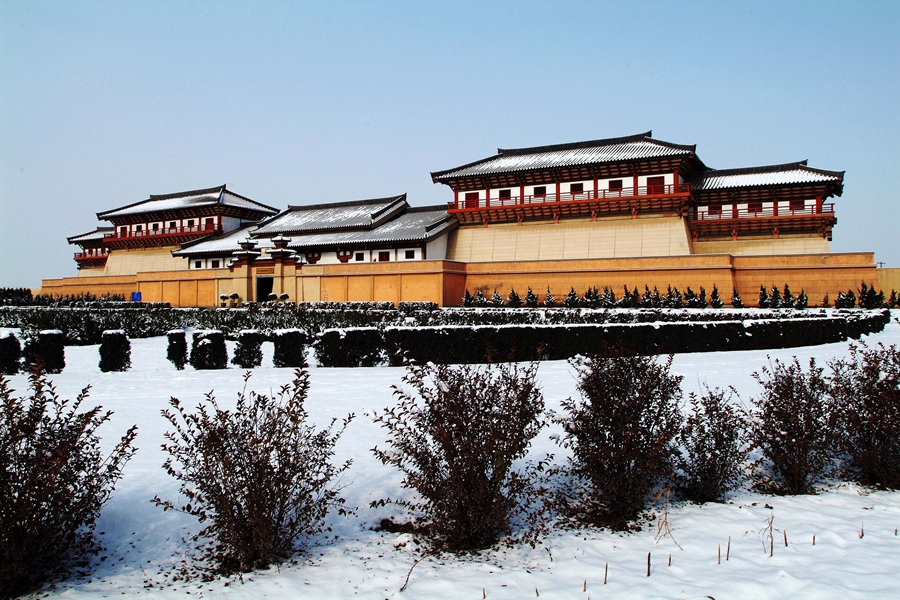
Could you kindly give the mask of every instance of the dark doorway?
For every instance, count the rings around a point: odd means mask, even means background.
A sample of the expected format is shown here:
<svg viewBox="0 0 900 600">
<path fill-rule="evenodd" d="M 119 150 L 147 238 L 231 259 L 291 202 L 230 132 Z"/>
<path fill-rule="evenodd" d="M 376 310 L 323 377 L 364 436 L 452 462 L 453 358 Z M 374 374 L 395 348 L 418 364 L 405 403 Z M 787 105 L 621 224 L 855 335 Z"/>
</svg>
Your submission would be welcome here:
<svg viewBox="0 0 900 600">
<path fill-rule="evenodd" d="M 273 287 L 273 277 L 256 277 L 256 302 L 262 302 L 268 300 L 268 296 L 272 293 Z"/>
</svg>

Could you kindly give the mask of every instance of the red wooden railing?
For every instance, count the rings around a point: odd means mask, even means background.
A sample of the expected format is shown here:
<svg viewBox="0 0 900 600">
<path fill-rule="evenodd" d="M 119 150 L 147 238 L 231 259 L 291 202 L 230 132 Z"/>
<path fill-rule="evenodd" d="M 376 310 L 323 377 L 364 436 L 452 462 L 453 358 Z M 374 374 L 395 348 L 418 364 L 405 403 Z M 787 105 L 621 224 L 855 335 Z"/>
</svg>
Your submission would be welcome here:
<svg viewBox="0 0 900 600">
<path fill-rule="evenodd" d="M 198 233 L 207 234 L 220 233 L 222 229 L 221 225 L 210 225 L 202 224 L 189 227 L 185 226 L 181 227 L 152 229 L 144 229 L 140 231 L 128 230 L 124 234 L 118 229 L 104 235 L 104 239 L 112 238 L 117 239 L 146 238 L 150 237 L 176 235 L 187 233 Z"/>
<path fill-rule="evenodd" d="M 99 258 L 104 258 L 108 257 L 109 253 L 108 249 L 87 249 L 86 251 L 80 252 L 74 254 L 74 260 L 87 260 Z"/>
<path fill-rule="evenodd" d="M 516 196 L 475 200 L 466 200 L 462 197 L 456 202 L 448 202 L 448 211 L 472 210 L 514 207 L 519 206 L 553 204 L 560 202 L 585 201 L 611 201 L 647 197 L 657 197 L 690 195 L 691 186 L 687 182 L 675 185 L 670 184 L 603 190 L 556 194 Z M 460 192 L 460 196 L 465 196 L 465 192 Z"/>
<path fill-rule="evenodd" d="M 821 214 L 834 214 L 834 203 L 823 203 L 819 211 L 816 206 L 806 206 L 798 209 L 778 208 L 770 204 L 762 208 L 752 209 L 748 207 L 739 208 L 738 205 L 721 204 L 721 210 L 714 212 L 703 212 L 692 210 L 688 220 L 695 221 L 716 221 L 737 219 L 771 217 L 790 217 L 811 216 Z"/>
</svg>

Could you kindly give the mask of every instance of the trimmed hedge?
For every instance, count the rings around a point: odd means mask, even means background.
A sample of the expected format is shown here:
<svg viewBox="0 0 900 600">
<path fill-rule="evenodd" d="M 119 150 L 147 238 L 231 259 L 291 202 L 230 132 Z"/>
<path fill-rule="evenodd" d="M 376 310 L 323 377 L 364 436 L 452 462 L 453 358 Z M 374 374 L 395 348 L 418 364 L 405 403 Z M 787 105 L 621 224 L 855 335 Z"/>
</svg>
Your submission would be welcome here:
<svg viewBox="0 0 900 600">
<path fill-rule="evenodd" d="M 123 330 L 130 339 L 160 336 L 174 329 L 219 330 L 233 338 L 242 330 L 257 329 L 266 337 L 278 329 L 302 329 L 313 334 L 330 329 L 403 327 L 436 327 L 450 325 L 542 325 L 597 324 L 667 322 L 710 322 L 754 320 L 789 320 L 841 316 L 851 322 L 859 318 L 869 319 L 869 312 L 863 309 L 718 309 L 643 309 L 449 308 L 439 309 L 431 303 L 402 303 L 395 308 L 378 303 L 321 303 L 293 305 L 277 303 L 273 306 L 209 309 L 156 307 L 144 308 L 92 308 L 0 307 L 0 327 L 21 328 L 24 337 L 35 337 L 40 330 L 57 329 L 64 331 L 67 345 L 99 344 L 103 330 Z M 850 322 L 848 333 L 852 337 L 867 332 L 865 324 L 858 329 Z"/>
<path fill-rule="evenodd" d="M 17 337 L 10 332 L 0 333 L 0 374 L 7 375 L 13 375 L 19 372 L 22 353 L 21 345 Z"/>
<path fill-rule="evenodd" d="M 320 365 L 326 367 L 369 367 L 383 364 L 387 359 L 384 335 L 380 330 L 373 328 L 355 328 L 353 329 L 331 329 L 317 334 L 314 345 L 317 360 Z M 352 332 L 352 343 L 345 342 L 348 331 Z"/>
<path fill-rule="evenodd" d="M 387 327 L 383 333 L 384 347 L 391 365 L 401 365 L 410 360 L 446 364 L 567 359 L 576 355 L 591 355 L 614 351 L 648 355 L 676 353 L 783 348 L 830 343 L 844 341 L 853 334 L 880 331 L 889 319 L 888 311 L 874 311 L 862 317 L 856 315 L 798 319 L 732 321 L 697 323 L 670 323 L 537 325 L 418 327 Z M 362 364 L 360 356 L 375 357 L 382 334 L 372 327 L 326 331 L 316 338 L 316 353 L 322 366 L 353 366 Z"/>
<path fill-rule="evenodd" d="M 236 347 L 231 362 L 241 368 L 247 369 L 259 367 L 262 361 L 261 345 L 263 341 L 263 335 L 257 330 L 244 330 L 239 333 Z"/>
<path fill-rule="evenodd" d="M 104 331 L 102 335 L 102 341 L 99 350 L 100 359 L 99 363 L 99 367 L 102 372 L 121 372 L 129 370 L 131 366 L 131 345 L 129 339 L 122 330 L 114 330 L 112 331 Z"/>
<path fill-rule="evenodd" d="M 174 364 L 178 370 L 183 370 L 188 361 L 188 352 L 186 340 L 186 332 L 182 330 L 175 330 L 167 332 L 168 347 L 167 345 L 167 359 Z"/>
<path fill-rule="evenodd" d="M 274 354 L 273 361 L 275 367 L 286 367 L 297 368 L 306 366 L 306 362 L 305 357 L 306 353 L 307 333 L 300 329 L 285 329 L 274 331 L 272 337 L 274 344 Z"/>
<path fill-rule="evenodd" d="M 43 372 L 51 374 L 60 374 L 65 367 L 64 334 L 60 330 L 41 330 L 38 334 L 27 339 L 23 351 L 23 369 L 31 371 L 36 365 L 41 365 Z"/>
<path fill-rule="evenodd" d="M 213 330 L 206 330 L 193 332 L 190 360 L 191 365 L 198 370 L 226 369 L 228 361 L 224 332 Z"/>
</svg>

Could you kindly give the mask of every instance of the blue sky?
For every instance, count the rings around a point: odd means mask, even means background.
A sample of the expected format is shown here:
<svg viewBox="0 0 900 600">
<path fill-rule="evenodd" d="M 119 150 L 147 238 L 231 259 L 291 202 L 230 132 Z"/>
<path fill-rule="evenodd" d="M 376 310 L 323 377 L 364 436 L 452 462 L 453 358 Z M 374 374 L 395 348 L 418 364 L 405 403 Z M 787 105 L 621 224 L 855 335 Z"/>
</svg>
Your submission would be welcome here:
<svg viewBox="0 0 900 600">
<path fill-rule="evenodd" d="M 431 183 L 430 173 L 491 155 L 500 147 L 531 146 L 628 135 L 652 129 L 656 139 L 697 146 L 699 157 L 716 169 L 809 160 L 811 167 L 846 171 L 844 195 L 837 199 L 833 252 L 873 251 L 888 266 L 900 267 L 900 208 L 895 187 L 900 177 L 900 3 L 896 2 L 379 2 L 52 2 L 0 1 L 0 286 L 38 286 L 41 279 L 76 274 L 68 237 L 97 227 L 96 213 L 160 194 L 227 184 L 231 190 L 272 206 L 373 198 L 407 192 L 413 205 L 438 204 L 453 198 L 448 188 Z"/>
</svg>

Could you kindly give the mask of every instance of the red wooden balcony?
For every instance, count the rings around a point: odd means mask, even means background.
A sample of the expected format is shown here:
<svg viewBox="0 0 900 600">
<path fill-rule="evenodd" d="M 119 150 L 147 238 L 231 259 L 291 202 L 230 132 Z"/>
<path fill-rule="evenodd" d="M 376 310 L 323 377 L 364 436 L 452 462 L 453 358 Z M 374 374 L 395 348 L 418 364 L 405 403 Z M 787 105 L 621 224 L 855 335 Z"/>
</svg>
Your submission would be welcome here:
<svg viewBox="0 0 900 600">
<path fill-rule="evenodd" d="M 84 251 L 75 253 L 73 258 L 77 261 L 82 261 L 98 259 L 105 259 L 108 257 L 109 253 L 108 249 L 87 249 Z"/>
<path fill-rule="evenodd" d="M 129 230 L 124 232 L 117 228 L 113 231 L 104 235 L 103 243 L 110 247 L 123 247 L 165 245 L 172 245 L 222 232 L 222 225 L 204 224 L 199 225 L 152 229 L 143 229 L 139 231 Z"/>
<path fill-rule="evenodd" d="M 109 255 L 109 250 L 105 248 L 88 248 L 83 251 L 74 254 L 74 260 L 76 261 L 78 269 L 85 267 L 100 267 L 104 266 Z"/>
<path fill-rule="evenodd" d="M 675 185 L 670 184 L 570 193 L 517 196 L 472 200 L 459 199 L 448 203 L 448 213 L 453 214 L 460 222 L 509 221 L 535 217 L 544 218 L 573 215 L 578 216 L 589 215 L 595 217 L 601 213 L 632 213 L 657 210 L 678 209 L 691 194 L 691 184 L 684 183 Z"/>
<path fill-rule="evenodd" d="M 696 238 L 700 235 L 736 235 L 740 233 L 752 233 L 777 234 L 782 231 L 817 231 L 826 234 L 836 222 L 833 203 L 805 206 L 801 208 L 780 208 L 770 203 L 762 206 L 751 204 L 740 207 L 736 204 L 716 205 L 712 211 L 703 212 L 693 209 L 688 217 L 688 226 Z"/>
</svg>

